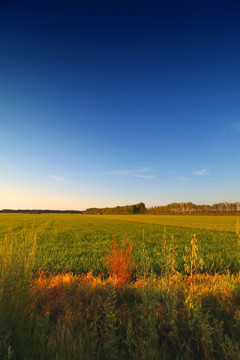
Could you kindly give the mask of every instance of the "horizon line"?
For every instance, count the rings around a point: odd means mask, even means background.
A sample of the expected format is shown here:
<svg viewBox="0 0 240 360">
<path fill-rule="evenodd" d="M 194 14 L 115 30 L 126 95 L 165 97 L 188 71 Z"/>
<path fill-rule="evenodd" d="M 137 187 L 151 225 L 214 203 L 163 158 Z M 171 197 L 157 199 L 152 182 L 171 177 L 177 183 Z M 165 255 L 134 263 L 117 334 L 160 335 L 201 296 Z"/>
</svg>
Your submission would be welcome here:
<svg viewBox="0 0 240 360">
<path fill-rule="evenodd" d="M 53 208 L 55 209 L 45 208 L 5 208 L 0 210 L 0 212 L 9 211 L 50 211 L 55 212 L 53 211 L 59 212 L 57 211 L 68 212 L 66 211 L 71 212 L 71 211 L 76 212 L 81 212 L 86 211 L 86 210 L 95 208 L 96 209 L 103 209 L 107 208 L 109 209 L 118 207 L 131 206 L 144 202 L 137 202 L 139 203 L 122 205 L 108 206 L 100 207 L 94 206 L 88 207 L 85 209 L 59 209 Z M 162 207 L 167 206 L 173 204 L 186 204 L 190 203 L 197 206 L 204 206 L 204 205 L 208 206 L 212 206 L 215 204 L 226 204 L 224 203 L 233 204 L 240 204 L 240 201 L 230 202 L 232 201 L 222 201 L 211 203 L 196 203 L 189 201 L 183 201 L 179 202 L 173 202 L 165 204 L 154 205 L 146 207 L 146 209 L 148 209 L 158 207 Z"/>
</svg>

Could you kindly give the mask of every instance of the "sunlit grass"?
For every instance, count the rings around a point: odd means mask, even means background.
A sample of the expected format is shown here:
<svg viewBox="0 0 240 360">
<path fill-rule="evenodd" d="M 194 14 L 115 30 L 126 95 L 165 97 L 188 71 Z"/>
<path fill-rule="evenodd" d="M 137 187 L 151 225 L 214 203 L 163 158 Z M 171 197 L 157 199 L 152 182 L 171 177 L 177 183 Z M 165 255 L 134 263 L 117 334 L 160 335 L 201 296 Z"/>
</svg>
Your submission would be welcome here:
<svg viewBox="0 0 240 360">
<path fill-rule="evenodd" d="M 100 216 L 68 214 L 0 214 L 0 234 L 4 235 L 11 227 L 14 234 L 20 233 L 25 229 L 31 232 L 33 228 L 37 236 L 35 260 L 35 270 L 42 268 L 54 274 L 64 271 L 70 271 L 76 274 L 87 273 L 90 269 L 96 274 L 107 271 L 102 261 L 115 235 L 120 242 L 127 235 L 133 247 L 132 254 L 135 264 L 135 274 L 142 274 L 147 268 L 158 275 L 163 274 L 164 264 L 162 260 L 164 256 L 164 225 L 131 221 L 136 216 L 127 216 L 127 221 L 117 220 L 110 216 L 106 217 Z M 165 226 L 165 233 L 166 241 L 170 242 L 173 235 L 175 249 L 178 254 L 175 265 L 177 271 L 184 272 L 184 262 L 185 248 L 191 240 L 194 233 L 198 236 L 199 254 L 204 260 L 203 271 L 209 270 L 219 272 L 229 269 L 231 273 L 238 273 L 239 265 L 238 236 L 236 232 L 237 217 L 231 216 L 204 216 L 200 217 L 206 222 L 198 225 L 199 228 L 191 228 L 191 222 L 199 216 L 179 216 L 154 216 L 158 220 L 171 221 L 171 225 Z M 207 230 L 203 228 L 216 219 L 219 222 L 229 221 L 233 222 L 233 232 L 225 231 Z M 142 261 L 143 245 L 143 232 L 144 234 L 144 244 L 148 258 L 147 263 Z M 190 227 L 181 227 L 173 226 L 182 219 Z M 150 221 L 152 216 L 145 215 L 142 220 Z M 141 219 L 143 215 L 139 215 L 135 219 Z M 121 218 L 120 214 L 117 219 Z"/>
<path fill-rule="evenodd" d="M 236 223 L 240 217 L 237 215 L 230 216 L 228 215 L 220 215 L 216 216 L 212 215 L 153 215 L 103 215 L 101 216 L 107 219 L 113 219 L 133 222 L 151 224 L 156 224 L 169 226 L 184 227 L 198 229 L 213 230 L 218 231 L 235 232 Z"/>
<path fill-rule="evenodd" d="M 178 271 L 176 267 L 180 256 L 176 248 L 175 237 L 163 233 L 163 253 L 165 257 L 162 262 L 163 270 L 162 275 L 157 277 L 146 264 L 151 260 L 145 244 L 141 249 L 144 273 L 134 272 L 132 254 L 135 246 L 131 243 L 113 242 L 109 250 L 101 260 L 108 265 L 104 272 L 97 275 L 92 271 L 78 275 L 71 272 L 61 272 L 54 274 L 41 269 L 36 271 L 35 257 L 38 243 L 35 231 L 27 231 L 15 234 L 10 232 L 1 239 L 0 254 L 0 359 L 24 360 L 41 359 L 110 359 L 145 359 L 149 360 L 164 359 L 239 359 L 240 317 L 239 307 L 240 301 L 240 274 L 233 275 L 226 269 L 221 273 L 202 272 L 200 257 L 200 240 L 195 236 L 188 241 L 189 250 L 184 257 L 186 273 Z M 146 243 L 145 233 L 141 242 Z"/>
<path fill-rule="evenodd" d="M 239 347 L 240 323 L 239 303 L 240 299 L 239 276 L 221 275 L 197 274 L 192 277 L 178 273 L 168 276 L 139 278 L 123 287 L 116 286 L 103 277 L 94 277 L 91 273 L 81 276 L 69 273 L 57 275 L 53 277 L 42 274 L 33 284 L 31 290 L 31 297 L 33 301 L 32 314 L 37 318 L 44 316 L 49 321 L 56 326 L 53 339 L 51 334 L 51 346 L 57 351 L 70 352 L 73 359 L 78 359 L 79 349 L 83 356 L 105 359 L 159 359 L 163 358 L 172 359 L 238 359 Z"/>
</svg>

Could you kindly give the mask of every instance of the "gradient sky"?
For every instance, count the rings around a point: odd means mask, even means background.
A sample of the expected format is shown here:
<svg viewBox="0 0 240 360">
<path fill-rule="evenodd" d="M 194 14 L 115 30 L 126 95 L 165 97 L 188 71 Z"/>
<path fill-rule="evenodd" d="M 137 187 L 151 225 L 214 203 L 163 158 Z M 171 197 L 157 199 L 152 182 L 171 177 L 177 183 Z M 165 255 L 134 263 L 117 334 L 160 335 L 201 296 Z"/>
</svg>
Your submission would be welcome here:
<svg viewBox="0 0 240 360">
<path fill-rule="evenodd" d="M 223 201 L 240 201 L 240 7 L 239 1 L 186 1 L 160 0 L 156 2 L 127 0 L 95 1 L 15 1 L 1 0 L 0 8 L 0 208 L 79 209 L 95 206 L 99 207 L 131 204 L 143 201 L 148 207 L 172 202 L 189 201 L 197 203 L 211 203 Z"/>
</svg>

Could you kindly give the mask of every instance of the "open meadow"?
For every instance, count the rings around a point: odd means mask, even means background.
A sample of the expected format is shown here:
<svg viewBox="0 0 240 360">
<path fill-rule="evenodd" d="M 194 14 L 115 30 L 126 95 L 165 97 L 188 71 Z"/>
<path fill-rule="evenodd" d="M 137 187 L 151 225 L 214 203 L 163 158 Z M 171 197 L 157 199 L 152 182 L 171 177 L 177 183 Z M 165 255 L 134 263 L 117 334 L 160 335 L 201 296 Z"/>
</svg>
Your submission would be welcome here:
<svg viewBox="0 0 240 360">
<path fill-rule="evenodd" d="M 168 359 L 213 359 L 240 360 L 240 280 L 239 219 L 235 216 L 102 216 L 73 214 L 0 214 L 0 358 L 16 360 L 50 359 L 73 360 L 97 359 L 102 360 L 123 359 L 147 360 Z"/>
<path fill-rule="evenodd" d="M 197 235 L 198 240 L 199 254 L 204 260 L 203 270 L 214 272 L 224 271 L 228 268 L 231 273 L 237 273 L 239 269 L 239 253 L 237 227 L 239 220 L 239 216 L 198 216 L 144 215 L 113 215 L 105 216 L 97 215 L 63 214 L 0 214 L 0 238 L 11 232 L 16 236 L 21 236 L 25 233 L 33 232 L 36 236 L 36 269 L 42 268 L 53 273 L 68 271 L 80 274 L 91 270 L 96 274 L 104 272 L 105 268 L 102 261 L 115 236 L 120 243 L 126 236 L 133 247 L 133 257 L 135 261 L 135 271 L 141 273 L 144 265 L 143 258 L 143 248 L 148 259 L 148 269 L 160 275 L 162 270 L 163 244 L 164 232 L 166 237 L 166 242 L 169 243 L 172 235 L 176 254 L 176 269 L 182 272 L 184 268 L 184 260 L 185 248 L 190 245 L 193 234 Z"/>
</svg>

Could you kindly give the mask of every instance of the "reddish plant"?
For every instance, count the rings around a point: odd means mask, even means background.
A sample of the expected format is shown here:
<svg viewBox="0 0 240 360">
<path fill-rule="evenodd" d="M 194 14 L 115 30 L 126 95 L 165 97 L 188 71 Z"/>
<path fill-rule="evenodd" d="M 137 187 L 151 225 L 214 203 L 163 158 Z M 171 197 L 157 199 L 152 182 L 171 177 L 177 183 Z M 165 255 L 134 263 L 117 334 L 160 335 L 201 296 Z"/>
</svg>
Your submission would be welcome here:
<svg viewBox="0 0 240 360">
<path fill-rule="evenodd" d="M 128 284 L 130 282 L 134 268 L 134 263 L 132 257 L 132 245 L 129 244 L 127 238 L 124 239 L 121 246 L 118 246 L 116 236 L 111 245 L 110 249 L 107 253 L 103 261 L 106 267 L 109 274 L 109 280 L 119 286 Z"/>
</svg>

